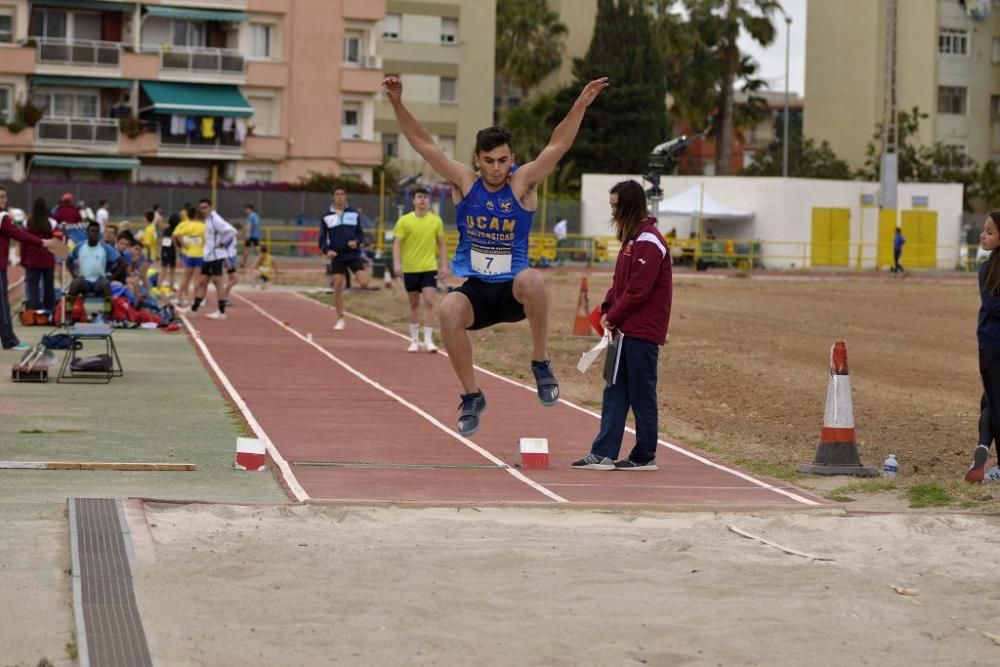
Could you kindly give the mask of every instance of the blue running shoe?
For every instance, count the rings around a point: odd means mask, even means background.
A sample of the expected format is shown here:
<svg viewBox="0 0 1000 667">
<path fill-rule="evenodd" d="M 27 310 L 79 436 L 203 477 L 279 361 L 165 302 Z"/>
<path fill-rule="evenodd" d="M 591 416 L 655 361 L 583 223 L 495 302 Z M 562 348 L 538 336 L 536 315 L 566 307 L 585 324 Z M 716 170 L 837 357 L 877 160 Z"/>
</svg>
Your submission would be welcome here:
<svg viewBox="0 0 1000 667">
<path fill-rule="evenodd" d="M 531 361 L 532 372 L 536 381 L 538 398 L 544 406 L 551 406 L 557 403 L 560 395 L 558 382 L 552 372 L 549 360 L 540 361 Z"/>
<path fill-rule="evenodd" d="M 465 437 L 473 434 L 479 429 L 479 416 L 486 408 L 486 403 L 484 394 L 481 391 L 473 393 L 461 395 L 461 402 L 458 407 L 460 413 L 458 423 L 458 432 Z"/>
</svg>

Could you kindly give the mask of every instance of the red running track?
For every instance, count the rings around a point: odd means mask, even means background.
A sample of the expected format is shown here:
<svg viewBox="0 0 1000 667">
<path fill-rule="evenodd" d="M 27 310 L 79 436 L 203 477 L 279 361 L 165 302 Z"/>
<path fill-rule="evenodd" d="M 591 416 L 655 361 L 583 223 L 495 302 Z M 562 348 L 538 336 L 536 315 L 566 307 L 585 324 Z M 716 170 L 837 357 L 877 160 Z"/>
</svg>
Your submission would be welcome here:
<svg viewBox="0 0 1000 667">
<path fill-rule="evenodd" d="M 380 326 L 349 315 L 346 330 L 334 332 L 335 316 L 330 308 L 293 292 L 244 292 L 234 293 L 235 305 L 224 322 L 195 318 L 188 321 L 203 357 L 259 436 L 269 442 L 269 452 L 290 495 L 298 500 L 502 503 L 588 503 L 610 505 L 737 507 L 809 507 L 823 502 L 794 487 L 759 479 L 689 448 L 661 440 L 657 471 L 636 473 L 579 471 L 570 468 L 571 461 L 586 454 L 599 423 L 599 415 L 565 400 L 552 407 L 541 406 L 533 389 L 480 369 L 477 373 L 489 404 L 478 432 L 469 439 L 455 433 L 459 385 L 444 354 L 406 353 L 407 338 Z M 520 437 L 548 438 L 551 469 L 523 471 L 514 467 Z M 622 451 L 631 449 L 635 434 L 628 432 Z M 578 372 L 567 368 L 556 373 Z"/>
</svg>

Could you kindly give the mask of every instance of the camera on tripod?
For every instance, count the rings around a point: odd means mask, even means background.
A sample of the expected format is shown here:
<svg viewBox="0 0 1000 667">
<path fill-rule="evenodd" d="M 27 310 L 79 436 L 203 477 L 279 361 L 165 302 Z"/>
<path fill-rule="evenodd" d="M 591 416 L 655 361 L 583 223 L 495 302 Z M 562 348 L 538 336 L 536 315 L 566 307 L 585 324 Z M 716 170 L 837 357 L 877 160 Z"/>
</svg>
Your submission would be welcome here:
<svg viewBox="0 0 1000 667">
<path fill-rule="evenodd" d="M 696 133 L 677 137 L 654 147 L 648 157 L 647 170 L 643 177 L 647 181 L 651 183 L 651 187 L 646 190 L 646 194 L 651 203 L 650 208 L 656 216 L 658 202 L 662 199 L 663 191 L 660 185 L 660 179 L 663 171 L 672 166 L 676 159 L 685 152 L 693 141 L 703 136 L 706 131 L 702 130 Z"/>
</svg>

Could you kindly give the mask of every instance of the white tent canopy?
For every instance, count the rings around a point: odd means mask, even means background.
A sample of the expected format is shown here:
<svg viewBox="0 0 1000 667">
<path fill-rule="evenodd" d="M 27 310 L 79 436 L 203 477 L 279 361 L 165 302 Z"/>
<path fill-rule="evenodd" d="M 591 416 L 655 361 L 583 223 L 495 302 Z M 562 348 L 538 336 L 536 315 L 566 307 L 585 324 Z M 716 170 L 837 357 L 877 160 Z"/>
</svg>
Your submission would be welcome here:
<svg viewBox="0 0 1000 667">
<path fill-rule="evenodd" d="M 754 218 L 754 213 L 732 208 L 713 198 L 706 193 L 702 195 L 702 186 L 695 186 L 683 192 L 659 203 L 658 216 L 701 216 L 706 219 L 748 220 Z"/>
</svg>

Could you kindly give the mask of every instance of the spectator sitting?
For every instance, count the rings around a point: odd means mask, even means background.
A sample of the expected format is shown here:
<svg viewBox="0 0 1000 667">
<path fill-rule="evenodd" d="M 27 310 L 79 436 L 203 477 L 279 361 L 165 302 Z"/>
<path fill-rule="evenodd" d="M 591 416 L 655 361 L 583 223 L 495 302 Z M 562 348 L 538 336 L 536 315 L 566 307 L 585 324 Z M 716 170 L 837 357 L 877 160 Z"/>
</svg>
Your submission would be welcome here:
<svg viewBox="0 0 1000 667">
<path fill-rule="evenodd" d="M 54 209 L 52 217 L 59 225 L 67 237 L 76 244 L 80 244 L 86 241 L 87 237 L 87 223 L 83 221 L 80 211 L 74 205 L 73 194 L 67 193 L 62 196 L 58 206 Z"/>
<path fill-rule="evenodd" d="M 118 225 L 108 223 L 104 228 L 103 234 L 104 236 L 103 241 L 112 246 L 116 245 L 119 230 Z"/>
<path fill-rule="evenodd" d="M 124 262 L 115 247 L 100 241 L 100 225 L 96 222 L 90 222 L 87 228 L 87 241 L 76 246 L 70 254 L 67 266 L 74 277 L 66 293 L 70 296 L 98 296 L 108 298 L 110 294 L 110 284 L 107 274 L 119 272 Z"/>
</svg>

